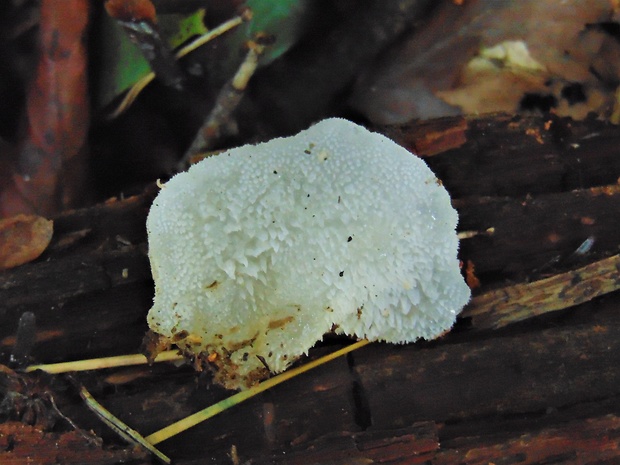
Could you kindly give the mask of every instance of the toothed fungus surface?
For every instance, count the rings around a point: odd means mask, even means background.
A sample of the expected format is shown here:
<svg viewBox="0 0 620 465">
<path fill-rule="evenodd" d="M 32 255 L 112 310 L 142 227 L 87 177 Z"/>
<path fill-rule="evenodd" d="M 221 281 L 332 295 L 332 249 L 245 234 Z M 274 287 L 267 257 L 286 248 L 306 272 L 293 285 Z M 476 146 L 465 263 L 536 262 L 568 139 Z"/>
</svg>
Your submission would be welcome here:
<svg viewBox="0 0 620 465">
<path fill-rule="evenodd" d="M 327 119 L 296 135 L 256 145 L 247 145 L 204 160 L 166 182 L 153 204 L 147 219 L 150 261 L 156 286 L 154 304 L 147 317 L 151 330 L 189 352 L 203 357 L 215 367 L 215 380 L 228 388 L 245 388 L 273 372 L 281 372 L 331 330 L 362 338 L 398 343 L 434 338 L 449 330 L 471 294 L 460 274 L 457 257 L 456 212 L 452 207 L 448 193 L 424 162 L 387 138 L 343 119 Z"/>
</svg>

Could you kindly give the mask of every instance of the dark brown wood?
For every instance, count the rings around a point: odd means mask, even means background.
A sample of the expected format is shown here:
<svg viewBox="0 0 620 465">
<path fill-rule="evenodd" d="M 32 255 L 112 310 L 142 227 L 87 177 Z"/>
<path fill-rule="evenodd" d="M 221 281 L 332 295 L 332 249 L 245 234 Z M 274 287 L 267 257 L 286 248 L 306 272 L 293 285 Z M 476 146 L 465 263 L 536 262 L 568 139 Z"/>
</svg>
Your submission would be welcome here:
<svg viewBox="0 0 620 465">
<path fill-rule="evenodd" d="M 137 351 L 146 327 L 144 316 L 153 296 L 146 246 L 145 220 L 155 189 L 148 193 L 124 200 L 115 200 L 87 209 L 74 211 L 54 218 L 54 235 L 49 248 L 38 261 L 0 274 L 0 317 L 3 323 L 0 329 L 0 348 L 7 352 L 13 343 L 17 320 L 23 312 L 32 311 L 36 316 L 38 330 L 34 358 L 43 361 L 58 361 L 101 356 L 106 353 L 120 354 Z"/>
<path fill-rule="evenodd" d="M 427 0 L 385 0 L 379 3 L 366 2 L 351 9 L 346 8 L 338 11 L 338 6 L 323 20 L 327 23 L 336 19 L 335 27 L 324 31 L 320 29 L 309 31 L 296 47 L 252 79 L 249 96 L 245 101 L 246 107 L 241 109 L 249 112 L 248 116 L 266 114 L 274 129 L 281 135 L 282 131 L 291 133 L 298 132 L 323 117 L 330 108 L 342 106 L 343 92 L 355 79 L 357 75 L 383 51 L 387 45 L 394 42 L 416 22 L 423 21 L 434 2 Z M 255 93 L 251 92 L 252 88 L 261 90 Z"/>
<path fill-rule="evenodd" d="M 464 117 L 444 118 L 424 123 L 432 129 L 432 139 L 441 142 L 445 139 L 439 134 L 449 134 L 454 143 L 443 150 L 443 144 L 436 147 L 428 142 L 429 136 L 416 130 L 417 122 L 401 127 L 384 128 L 385 133 L 414 152 L 418 146 L 423 145 L 422 155 L 446 186 L 453 197 L 457 199 L 488 196 L 497 197 L 507 196 L 516 198 L 545 193 L 557 193 L 597 186 L 617 184 L 620 171 L 620 148 L 617 144 L 617 127 L 597 120 L 579 122 L 554 116 L 535 118 L 499 114 L 477 119 L 466 119 L 467 124 L 463 125 Z M 442 150 L 439 155 L 426 156 L 438 150 Z"/>
<path fill-rule="evenodd" d="M 613 415 L 606 415 L 581 421 L 568 421 L 555 427 L 533 428 L 527 432 L 508 435 L 502 433 L 490 435 L 486 438 L 477 437 L 471 438 L 464 437 L 442 443 L 442 450 L 436 454 L 432 463 L 436 465 L 462 464 L 515 463 L 529 464 L 554 463 L 584 464 L 589 463 L 614 464 L 618 462 L 618 434 L 620 423 L 620 417 Z"/>
<path fill-rule="evenodd" d="M 585 288 L 582 295 L 561 296 L 571 307 L 497 329 L 478 318 L 474 305 L 466 310 L 453 331 L 440 340 L 403 346 L 376 343 L 287 382 L 158 446 L 179 463 L 234 463 L 233 456 L 241 463 L 463 463 L 472 464 L 513 462 L 526 463 L 617 463 L 620 458 L 620 341 L 620 294 L 616 291 L 592 299 Z M 503 294 L 501 290 L 569 272 L 617 254 L 620 249 L 620 153 L 620 128 L 594 121 L 579 122 L 546 118 L 493 115 L 478 119 L 448 118 L 432 122 L 437 136 L 425 139 L 427 153 L 433 153 L 433 138 L 445 149 L 426 159 L 450 191 L 461 218 L 459 230 L 482 233 L 461 241 L 461 259 L 472 262 L 481 283 L 474 302 Z M 37 261 L 0 273 L 0 348 L 3 363 L 8 365 L 20 316 L 28 311 L 36 315 L 37 329 L 33 358 L 38 364 L 137 352 L 146 328 L 145 319 L 153 294 L 146 250 L 145 218 L 156 187 L 142 194 L 67 213 L 54 219 L 55 232 L 50 247 Z M 166 364 L 75 374 L 74 379 L 86 385 L 96 399 L 145 436 L 230 394 L 210 384 L 208 374 Z M 50 392 L 60 412 L 82 429 L 94 429 L 107 446 L 124 444 L 86 409 L 65 376 L 12 374 L 0 372 L 0 397 L 18 392 L 24 402 Z M 0 410 L 0 419 L 33 422 L 32 409 L 18 409 L 21 402 Z M 410 147 L 420 135 L 403 127 L 385 130 Z M 330 338 L 309 353 L 313 358 L 341 346 L 344 341 Z M 52 423 L 61 433 L 73 431 L 66 421 L 58 417 Z M 45 395 L 38 409 L 54 411 Z M 614 290 L 614 272 L 611 268 L 605 279 Z M 578 249 L 587 238 L 594 242 L 587 251 Z M 507 290 L 507 303 L 519 302 Z M 484 321 L 494 319 L 492 307 Z"/>
<path fill-rule="evenodd" d="M 298 465 L 340 464 L 396 463 L 423 464 L 432 459 L 440 447 L 437 432 L 437 426 L 432 422 L 418 422 L 409 427 L 395 430 L 369 431 L 324 436 L 307 445 L 304 450 L 298 450 L 285 455 L 271 457 L 272 463 L 300 464 Z"/>
<path fill-rule="evenodd" d="M 485 231 L 489 228 L 495 228 L 492 236 L 480 235 L 461 242 L 462 255 L 474 261 L 478 274 L 492 274 L 494 279 L 507 278 L 521 281 L 524 277 L 533 278 L 562 270 L 570 269 L 585 261 L 579 254 L 575 255 L 579 247 L 590 237 L 594 241 L 587 257 L 605 256 L 617 250 L 620 217 L 612 212 L 618 212 L 620 195 L 620 185 L 607 186 L 606 192 L 592 188 L 579 189 L 556 193 L 532 195 L 527 193 L 518 197 L 480 198 L 455 201 L 460 214 L 459 228 L 464 230 Z"/>
</svg>

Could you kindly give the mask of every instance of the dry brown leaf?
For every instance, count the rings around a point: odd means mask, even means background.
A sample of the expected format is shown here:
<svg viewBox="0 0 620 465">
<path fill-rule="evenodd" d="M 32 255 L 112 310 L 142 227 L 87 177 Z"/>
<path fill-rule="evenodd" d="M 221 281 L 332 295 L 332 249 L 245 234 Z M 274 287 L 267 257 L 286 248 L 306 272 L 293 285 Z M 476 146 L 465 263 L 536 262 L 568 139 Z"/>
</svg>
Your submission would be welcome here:
<svg viewBox="0 0 620 465">
<path fill-rule="evenodd" d="M 605 25 L 613 21 L 614 7 L 608 0 L 523 0 L 516 2 L 500 2 L 493 0 L 479 0 L 458 5 L 453 2 L 443 2 L 426 25 L 412 33 L 409 38 L 388 53 L 361 77 L 352 96 L 351 104 L 376 124 L 400 124 L 415 118 L 426 119 L 463 113 L 472 114 L 501 111 L 511 113 L 529 109 L 552 110 L 559 115 L 582 119 L 591 111 L 608 116 L 614 103 L 614 83 L 618 82 L 620 68 L 611 57 L 620 56 L 620 44 L 605 31 Z"/>
<path fill-rule="evenodd" d="M 53 231 L 53 221 L 39 216 L 21 214 L 0 221 L 0 270 L 14 267 L 33 260 L 40 256 L 42 252 L 46 249 L 52 237 Z"/>
<path fill-rule="evenodd" d="M 0 216 L 9 217 L 18 213 L 49 215 L 82 201 L 89 193 L 84 181 L 86 174 L 86 144 L 89 122 L 88 59 L 86 51 L 89 14 L 92 2 L 85 0 L 41 0 L 38 11 L 39 53 L 36 71 L 26 92 L 26 104 L 23 128 L 17 147 L 17 155 L 3 166 L 2 179 L 0 186 Z"/>
</svg>

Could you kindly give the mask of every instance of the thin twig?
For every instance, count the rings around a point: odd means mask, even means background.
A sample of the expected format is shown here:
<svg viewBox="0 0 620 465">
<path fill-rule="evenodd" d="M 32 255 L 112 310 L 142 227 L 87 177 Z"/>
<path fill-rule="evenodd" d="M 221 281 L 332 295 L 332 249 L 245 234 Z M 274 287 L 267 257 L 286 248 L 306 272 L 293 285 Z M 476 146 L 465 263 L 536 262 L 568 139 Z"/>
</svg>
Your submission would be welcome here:
<svg viewBox="0 0 620 465">
<path fill-rule="evenodd" d="M 256 43 L 251 43 L 246 56 L 234 75 L 222 88 L 218 94 L 215 104 L 177 167 L 179 171 L 185 170 L 193 158 L 211 148 L 213 144 L 220 137 L 222 126 L 228 122 L 230 117 L 241 101 L 248 84 L 257 69 L 260 55 L 264 52 L 266 46 Z"/>
<path fill-rule="evenodd" d="M 583 303 L 610 292 L 620 289 L 620 255 L 616 255 L 590 264 L 581 268 L 530 283 L 523 283 L 490 291 L 473 298 L 471 303 L 465 309 L 462 316 L 472 318 L 472 325 L 476 330 L 501 328 L 510 324 L 550 312 L 568 308 Z"/>
</svg>

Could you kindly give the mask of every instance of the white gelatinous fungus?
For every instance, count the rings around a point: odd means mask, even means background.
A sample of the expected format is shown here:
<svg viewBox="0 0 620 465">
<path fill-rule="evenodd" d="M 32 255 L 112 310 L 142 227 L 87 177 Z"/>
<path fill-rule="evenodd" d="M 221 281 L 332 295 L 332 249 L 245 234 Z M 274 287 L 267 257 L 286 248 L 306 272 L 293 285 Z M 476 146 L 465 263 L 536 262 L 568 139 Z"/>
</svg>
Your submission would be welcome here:
<svg viewBox="0 0 620 465">
<path fill-rule="evenodd" d="M 149 256 L 156 287 L 154 304 L 147 317 L 151 330 L 190 353 L 200 355 L 216 367 L 215 381 L 229 388 L 245 388 L 273 372 L 282 371 L 330 331 L 398 344 L 437 337 L 451 328 L 459 311 L 467 302 L 471 293 L 461 276 L 457 257 L 456 212 L 452 207 L 448 193 L 424 162 L 387 138 L 343 119 L 327 119 L 292 137 L 275 139 L 263 144 L 243 146 L 202 161 L 164 184 L 148 215 Z"/>
</svg>

